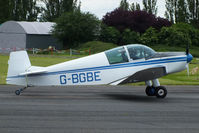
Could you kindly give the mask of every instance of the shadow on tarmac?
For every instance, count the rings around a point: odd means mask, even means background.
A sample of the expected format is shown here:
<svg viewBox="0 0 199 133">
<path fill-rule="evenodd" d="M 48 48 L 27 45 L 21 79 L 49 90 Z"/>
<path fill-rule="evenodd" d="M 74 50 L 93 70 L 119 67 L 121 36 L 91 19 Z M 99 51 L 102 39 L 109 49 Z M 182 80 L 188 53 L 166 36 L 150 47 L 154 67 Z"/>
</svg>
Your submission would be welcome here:
<svg viewBox="0 0 199 133">
<path fill-rule="evenodd" d="M 107 97 L 114 100 L 126 101 L 133 102 L 153 102 L 164 101 L 168 98 L 164 99 L 160 99 L 155 97 L 156 96 L 152 97 L 146 96 L 137 95 L 123 94 L 103 94 L 103 96 Z"/>
</svg>

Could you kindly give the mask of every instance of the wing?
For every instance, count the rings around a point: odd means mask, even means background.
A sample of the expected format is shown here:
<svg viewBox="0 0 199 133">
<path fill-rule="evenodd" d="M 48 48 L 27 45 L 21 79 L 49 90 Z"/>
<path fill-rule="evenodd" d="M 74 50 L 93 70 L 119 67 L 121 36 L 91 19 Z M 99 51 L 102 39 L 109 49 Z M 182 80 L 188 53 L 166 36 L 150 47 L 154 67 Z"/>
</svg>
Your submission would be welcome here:
<svg viewBox="0 0 199 133">
<path fill-rule="evenodd" d="M 132 83 L 146 81 L 159 78 L 163 76 L 167 75 L 165 66 L 156 66 L 154 67 L 145 69 L 137 72 L 132 75 L 116 81 L 111 83 L 110 85 L 117 85 L 121 84 Z"/>
<path fill-rule="evenodd" d="M 158 66 L 156 67 L 150 68 L 139 71 L 134 74 L 130 76 L 126 79 L 121 82 L 120 83 L 120 84 L 131 83 L 146 81 L 159 78 L 166 75 L 166 73 L 167 75 L 166 70 L 164 66 Z"/>
</svg>

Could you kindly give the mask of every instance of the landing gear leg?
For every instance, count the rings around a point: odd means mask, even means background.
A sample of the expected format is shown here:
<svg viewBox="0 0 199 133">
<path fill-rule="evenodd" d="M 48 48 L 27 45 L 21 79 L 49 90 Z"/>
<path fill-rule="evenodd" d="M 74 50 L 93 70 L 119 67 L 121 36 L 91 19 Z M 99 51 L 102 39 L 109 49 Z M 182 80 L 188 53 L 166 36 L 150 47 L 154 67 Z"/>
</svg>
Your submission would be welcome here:
<svg viewBox="0 0 199 133">
<path fill-rule="evenodd" d="M 15 91 L 16 96 L 17 95 L 21 95 L 19 94 L 23 93 L 24 90 L 28 88 L 27 87 L 23 87 L 25 88 L 22 88 L 18 90 Z"/>
<path fill-rule="evenodd" d="M 147 96 L 156 96 L 158 98 L 165 98 L 167 94 L 167 90 L 164 86 L 160 86 L 159 80 L 158 79 L 154 79 L 154 81 L 153 79 L 151 83 L 151 81 L 146 81 L 146 83 L 147 87 L 145 91 Z"/>
<path fill-rule="evenodd" d="M 21 95 L 19 94 L 23 93 L 23 91 L 29 87 L 28 82 L 28 75 L 26 75 L 25 78 L 26 83 L 26 87 L 20 89 L 15 91 L 16 96 L 17 95 Z M 28 71 L 26 70 L 25 70 L 26 72 Z"/>
</svg>

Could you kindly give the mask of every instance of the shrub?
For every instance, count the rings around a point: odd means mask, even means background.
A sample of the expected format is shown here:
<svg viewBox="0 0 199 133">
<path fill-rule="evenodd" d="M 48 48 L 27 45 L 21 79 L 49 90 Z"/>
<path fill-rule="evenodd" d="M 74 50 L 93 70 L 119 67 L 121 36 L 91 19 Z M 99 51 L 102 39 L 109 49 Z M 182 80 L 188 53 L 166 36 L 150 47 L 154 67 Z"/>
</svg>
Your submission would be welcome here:
<svg viewBox="0 0 199 133">
<path fill-rule="evenodd" d="M 122 34 L 122 39 L 120 43 L 120 44 L 124 45 L 129 44 L 133 44 L 141 42 L 140 41 L 140 37 L 139 33 L 132 31 L 129 29 L 125 29 L 123 33 Z"/>
<path fill-rule="evenodd" d="M 102 24 L 101 28 L 100 39 L 101 41 L 113 43 L 117 44 L 119 40 L 120 36 L 120 32 L 114 27 L 108 26 Z"/>
<path fill-rule="evenodd" d="M 173 26 L 171 27 L 166 27 L 162 28 L 160 33 L 159 34 L 159 41 L 161 44 L 165 44 L 169 46 L 181 46 L 186 47 L 187 45 L 191 45 L 191 39 L 188 33 L 187 32 L 183 32 L 177 29 L 177 28 Z"/>
<path fill-rule="evenodd" d="M 151 27 L 149 29 L 148 28 L 144 34 L 142 34 L 141 39 L 140 37 L 141 43 L 142 43 L 149 46 L 158 44 L 159 40 L 158 39 L 158 32 L 155 28 Z"/>
</svg>

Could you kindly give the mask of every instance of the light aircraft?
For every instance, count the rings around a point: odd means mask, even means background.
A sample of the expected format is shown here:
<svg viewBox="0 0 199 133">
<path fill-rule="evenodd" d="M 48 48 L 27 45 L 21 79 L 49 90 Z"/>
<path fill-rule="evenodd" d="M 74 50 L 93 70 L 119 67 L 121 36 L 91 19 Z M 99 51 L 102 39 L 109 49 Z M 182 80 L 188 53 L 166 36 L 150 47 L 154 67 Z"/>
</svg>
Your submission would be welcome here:
<svg viewBox="0 0 199 133">
<path fill-rule="evenodd" d="M 147 87 L 145 91 L 147 96 L 155 96 L 158 98 L 165 98 L 167 94 L 167 91 L 165 87 L 160 85 L 158 78 L 172 73 L 179 72 L 187 68 L 193 57 L 189 52 L 188 47 L 186 52 L 156 52 L 152 49 L 144 45 L 138 44 L 132 44 L 115 48 L 99 53 L 85 57 L 80 58 L 62 63 L 45 67 L 31 66 L 30 60 L 26 51 L 11 52 L 8 64 L 7 84 L 26 86 L 23 88 L 15 91 L 15 95 L 20 95 L 27 87 L 34 86 L 57 86 L 80 85 L 102 85 L 106 84 L 111 85 L 115 85 L 145 81 Z"/>
</svg>

